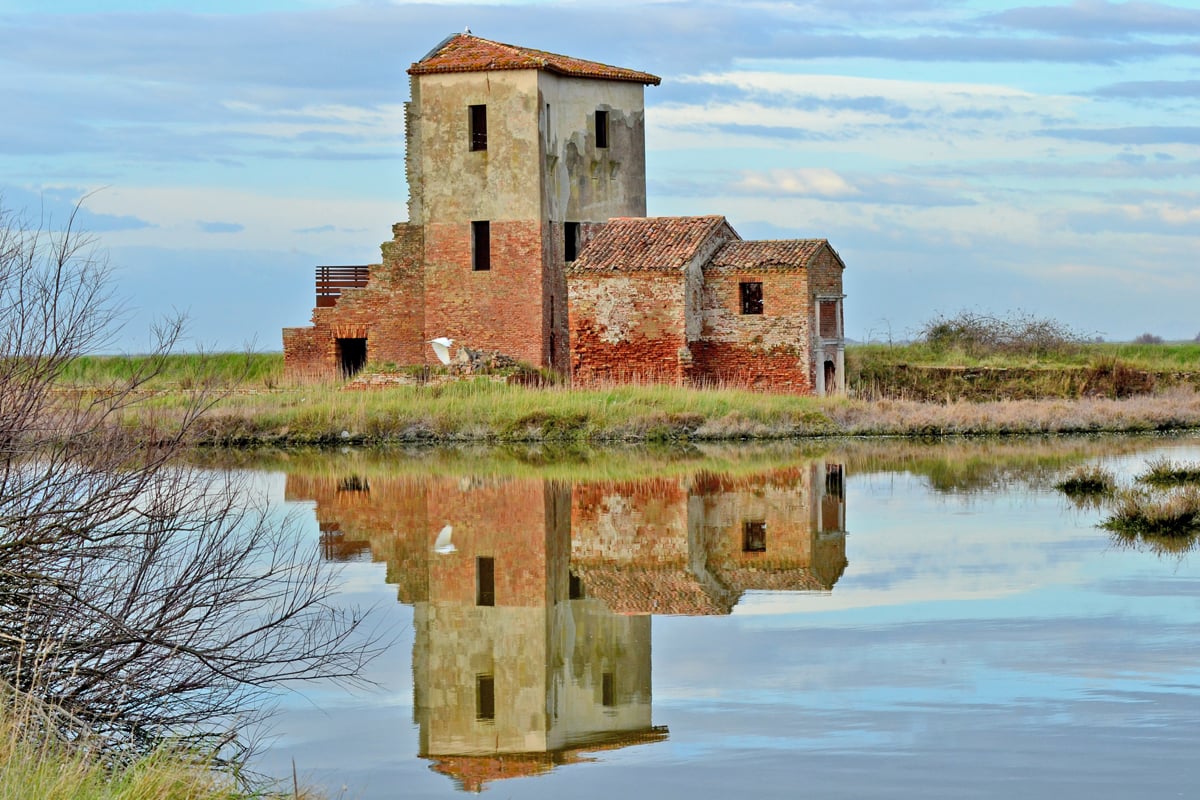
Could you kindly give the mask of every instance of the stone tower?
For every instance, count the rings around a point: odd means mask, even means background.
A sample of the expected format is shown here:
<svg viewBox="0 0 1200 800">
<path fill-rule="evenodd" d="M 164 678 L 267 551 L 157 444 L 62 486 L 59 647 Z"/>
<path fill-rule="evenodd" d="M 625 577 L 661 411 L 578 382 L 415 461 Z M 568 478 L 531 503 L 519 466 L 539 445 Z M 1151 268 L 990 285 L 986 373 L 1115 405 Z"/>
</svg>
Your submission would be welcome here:
<svg viewBox="0 0 1200 800">
<path fill-rule="evenodd" d="M 563 367 L 566 362 L 566 285 L 562 265 L 574 257 L 593 225 L 617 216 L 644 216 L 646 209 L 645 151 L 643 86 L 660 82 L 655 76 L 459 34 L 449 38 L 410 68 L 412 99 L 408 107 L 407 172 L 410 190 L 409 221 L 424 228 L 425 330 L 429 337 L 446 336 L 471 347 L 498 350 L 532 364 Z"/>
<path fill-rule="evenodd" d="M 410 193 L 408 223 L 394 226 L 394 239 L 383 246 L 383 263 L 362 269 L 345 287 L 333 287 L 322 302 L 320 276 L 312 328 L 284 329 L 285 357 L 289 370 L 332 377 L 369 361 L 424 365 L 435 359 L 427 340 L 444 336 L 473 349 L 496 350 L 531 364 L 565 370 L 568 364 L 566 266 L 600 225 L 614 217 L 646 215 L 644 87 L 661 82 L 657 76 L 556 54 L 498 43 L 463 33 L 449 37 L 410 68 L 411 97 L 406 114 L 406 170 Z"/>
</svg>

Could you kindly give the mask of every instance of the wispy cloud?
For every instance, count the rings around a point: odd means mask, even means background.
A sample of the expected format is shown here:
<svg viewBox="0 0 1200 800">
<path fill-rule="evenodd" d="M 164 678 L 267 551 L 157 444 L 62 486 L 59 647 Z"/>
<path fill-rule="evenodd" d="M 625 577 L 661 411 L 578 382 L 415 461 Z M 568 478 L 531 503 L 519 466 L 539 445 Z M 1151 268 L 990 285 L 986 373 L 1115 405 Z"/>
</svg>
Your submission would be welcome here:
<svg viewBox="0 0 1200 800">
<path fill-rule="evenodd" d="M 1153 125 L 1104 128 L 1064 128 L 1046 129 L 1039 132 L 1040 135 L 1054 138 L 1119 145 L 1200 144 L 1200 126 Z"/>
<path fill-rule="evenodd" d="M 197 226 L 206 233 L 215 234 L 237 233 L 245 230 L 245 226 L 239 223 L 227 222 L 198 221 Z"/>
<path fill-rule="evenodd" d="M 1067 36 L 1111 37 L 1123 39 L 1139 34 L 1167 34 L 1171 35 L 1200 34 L 1200 10 L 1153 2 L 1110 2 L 1106 0 L 1077 0 L 1068 6 L 1028 6 L 1009 9 L 983 17 L 981 21 L 995 25 L 1019 30 Z"/>
</svg>

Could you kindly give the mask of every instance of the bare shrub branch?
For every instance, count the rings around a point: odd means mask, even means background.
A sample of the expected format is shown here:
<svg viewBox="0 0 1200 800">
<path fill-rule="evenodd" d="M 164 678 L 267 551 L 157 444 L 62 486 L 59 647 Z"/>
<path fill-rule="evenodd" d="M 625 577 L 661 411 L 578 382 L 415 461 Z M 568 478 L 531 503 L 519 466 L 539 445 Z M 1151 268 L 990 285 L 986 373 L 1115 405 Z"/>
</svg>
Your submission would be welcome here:
<svg viewBox="0 0 1200 800">
<path fill-rule="evenodd" d="M 1001 354 L 1040 357 L 1071 354 L 1091 338 L 1075 331 L 1065 324 L 1053 319 L 1036 317 L 1019 311 L 1000 316 L 964 310 L 951 317 L 939 315 L 926 322 L 917 333 L 918 338 L 937 351 L 957 350 L 973 357 Z"/>
<path fill-rule="evenodd" d="M 108 288 L 109 267 L 92 239 L 74 230 L 74 214 L 62 231 L 31 225 L 0 206 L 0 680 L 60 710 L 115 752 L 142 752 L 168 736 L 203 734 L 223 742 L 264 708 L 265 693 L 282 682 L 320 677 L 354 678 L 378 646 L 359 612 L 339 610 L 331 601 L 336 579 L 315 548 L 235 478 L 182 465 L 177 459 L 190 430 L 215 400 L 219 388 L 204 378 L 195 382 L 181 424 L 159 432 L 148 409 L 135 427 L 125 423 L 125 412 L 147 401 L 140 388 L 155 375 L 182 332 L 182 320 L 169 320 L 159 329 L 156 346 L 141 371 L 93 391 L 64 391 L 55 384 L 69 360 L 104 345 L 118 315 Z"/>
</svg>

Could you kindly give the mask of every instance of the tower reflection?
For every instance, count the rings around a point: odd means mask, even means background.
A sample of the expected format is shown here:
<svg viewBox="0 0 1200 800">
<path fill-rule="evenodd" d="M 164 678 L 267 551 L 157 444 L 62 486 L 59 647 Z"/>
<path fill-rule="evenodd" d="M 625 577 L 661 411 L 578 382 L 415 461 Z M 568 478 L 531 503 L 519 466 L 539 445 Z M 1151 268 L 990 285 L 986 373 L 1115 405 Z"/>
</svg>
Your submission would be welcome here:
<svg viewBox="0 0 1200 800">
<path fill-rule="evenodd" d="M 651 722 L 651 615 L 656 614 L 728 614 L 747 590 L 829 591 L 846 567 L 843 465 L 821 462 L 747 476 L 701 472 L 682 477 L 572 483 L 540 479 L 287 476 L 287 499 L 315 501 L 323 551 L 330 560 L 369 558 L 387 563 L 387 581 L 397 586 L 400 601 L 414 606 L 414 717 L 419 727 L 420 755 L 466 790 L 478 791 L 497 779 L 542 773 L 602 750 L 665 740 L 668 730 Z"/>
</svg>

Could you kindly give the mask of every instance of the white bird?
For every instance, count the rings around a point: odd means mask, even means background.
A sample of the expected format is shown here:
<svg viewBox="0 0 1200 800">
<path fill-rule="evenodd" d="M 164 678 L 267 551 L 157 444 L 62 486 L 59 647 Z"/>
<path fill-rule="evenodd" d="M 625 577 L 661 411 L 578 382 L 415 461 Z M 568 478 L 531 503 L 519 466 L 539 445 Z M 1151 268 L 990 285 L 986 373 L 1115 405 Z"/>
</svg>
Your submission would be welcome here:
<svg viewBox="0 0 1200 800">
<path fill-rule="evenodd" d="M 472 32 L 468 25 L 464 30 L 464 34 L 470 35 L 473 33 Z"/>
<path fill-rule="evenodd" d="M 429 341 L 438 359 L 444 364 L 450 364 L 450 348 L 455 340 L 445 337 L 439 337 Z"/>
<path fill-rule="evenodd" d="M 438 535 L 434 545 L 434 552 L 440 554 L 453 554 L 457 549 L 451 541 L 452 525 L 446 524 Z"/>
</svg>

